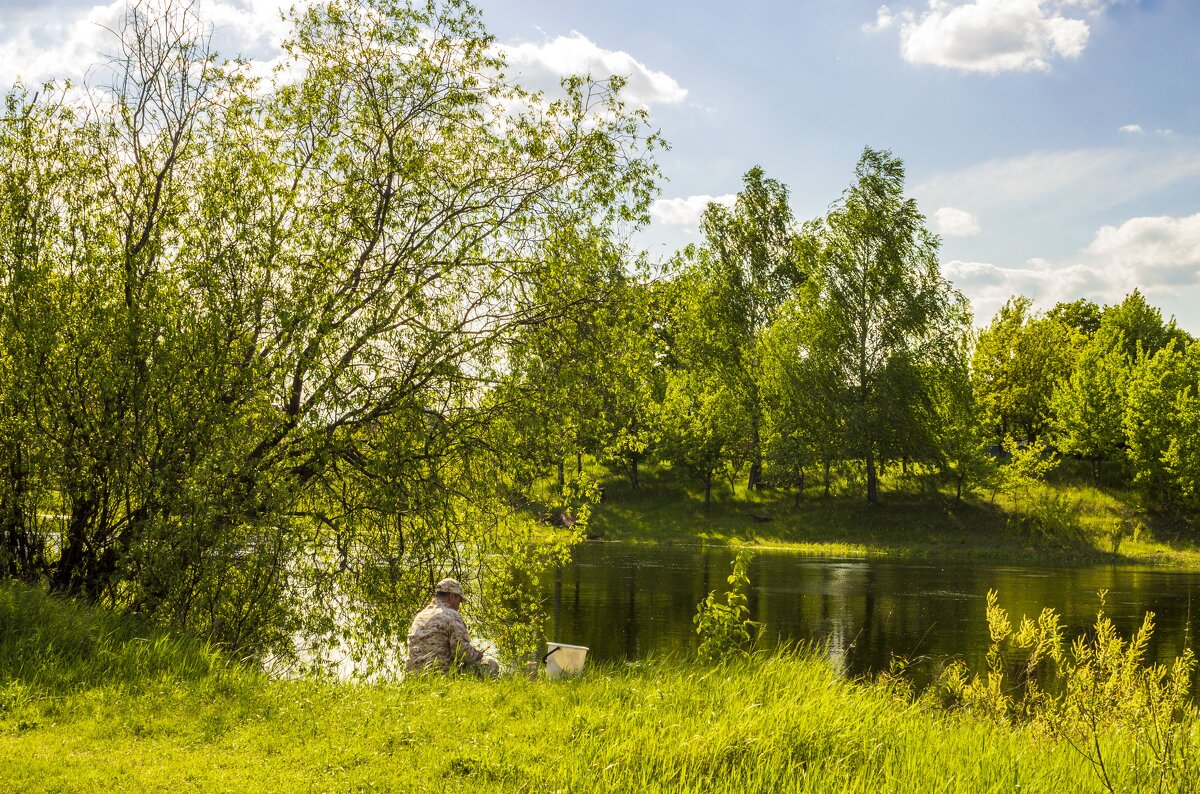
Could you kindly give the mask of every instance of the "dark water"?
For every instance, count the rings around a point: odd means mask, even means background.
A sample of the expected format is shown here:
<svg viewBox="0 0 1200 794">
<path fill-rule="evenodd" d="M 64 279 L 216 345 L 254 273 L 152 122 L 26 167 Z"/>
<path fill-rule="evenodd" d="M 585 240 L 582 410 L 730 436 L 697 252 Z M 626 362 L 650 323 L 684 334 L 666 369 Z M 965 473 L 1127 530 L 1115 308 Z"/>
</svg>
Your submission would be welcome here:
<svg viewBox="0 0 1200 794">
<path fill-rule="evenodd" d="M 963 658 L 974 669 L 982 669 L 988 642 L 985 608 L 987 590 L 996 589 L 1015 626 L 1022 615 L 1036 617 L 1044 606 L 1053 607 L 1062 617 L 1068 641 L 1093 625 L 1099 603 L 1096 591 L 1106 588 L 1106 611 L 1126 637 L 1139 626 L 1145 611 L 1155 612 L 1156 631 L 1148 654 L 1157 661 L 1169 661 L 1188 647 L 1197 650 L 1200 627 L 1200 572 L 1106 566 L 1082 568 L 1019 567 L 990 564 L 933 564 L 874 560 L 814 558 L 784 551 L 758 550 L 751 566 L 749 604 L 753 619 L 766 623 L 762 643 L 768 646 L 785 640 L 825 643 L 830 660 L 852 677 L 887 670 L 893 654 L 918 661 L 917 675 L 924 678 L 948 658 Z M 546 584 L 548 600 L 547 638 L 591 647 L 589 660 L 618 661 L 670 653 L 687 656 L 697 647 L 693 621 L 697 605 L 711 589 L 725 592 L 734 552 L 722 546 L 644 546 L 590 542 L 576 549 L 573 563 L 549 575 Z"/>
</svg>

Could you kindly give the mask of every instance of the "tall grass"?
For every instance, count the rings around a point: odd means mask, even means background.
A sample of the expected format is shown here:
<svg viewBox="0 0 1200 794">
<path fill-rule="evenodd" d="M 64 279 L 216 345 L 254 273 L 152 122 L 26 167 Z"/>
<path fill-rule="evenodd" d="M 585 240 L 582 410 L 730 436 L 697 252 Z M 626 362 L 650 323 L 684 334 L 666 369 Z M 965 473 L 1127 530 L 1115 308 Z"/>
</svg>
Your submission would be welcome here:
<svg viewBox="0 0 1200 794">
<path fill-rule="evenodd" d="M 844 680 L 816 655 L 797 648 L 711 668 L 670 659 L 588 669 L 581 678 L 561 681 L 429 676 L 388 684 L 344 684 L 319 680 L 274 680 L 221 668 L 204 649 L 158 637 L 153 640 L 102 613 L 6 587 L 3 686 L 32 681 L 33 698 L 0 705 L 0 791 L 182 790 L 207 791 L 427 791 L 964 792 L 1083 792 L 1104 790 L 1089 761 L 1070 745 L 1033 725 L 1013 725 L 964 711 L 949 711 L 890 686 Z M 1147 790 L 1130 735 L 1113 730 L 1098 734 L 1116 791 Z M 54 646 L 49 673 L 30 660 L 32 627 L 9 623 L 12 617 L 54 623 L 37 635 Z M 1182 740 L 1198 743 L 1194 726 Z"/>
<path fill-rule="evenodd" d="M 228 665 L 216 650 L 197 640 L 172 634 L 151 626 L 133 616 L 122 616 L 103 609 L 86 609 L 73 602 L 52 596 L 41 589 L 0 582 L 0 681 L 20 681 L 25 686 L 56 694 L 117 682 L 132 684 L 167 677 L 172 679 L 204 677 Z"/>
</svg>

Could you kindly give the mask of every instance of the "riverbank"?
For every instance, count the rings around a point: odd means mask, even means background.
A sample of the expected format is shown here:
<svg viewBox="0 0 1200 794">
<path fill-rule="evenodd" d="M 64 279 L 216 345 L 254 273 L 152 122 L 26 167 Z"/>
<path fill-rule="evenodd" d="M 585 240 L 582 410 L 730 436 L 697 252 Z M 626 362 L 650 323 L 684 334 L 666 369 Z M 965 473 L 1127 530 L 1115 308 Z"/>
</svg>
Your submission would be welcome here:
<svg viewBox="0 0 1200 794">
<path fill-rule="evenodd" d="M 960 501 L 952 493 L 915 487 L 912 481 L 885 480 L 880 503 L 871 507 L 859 493 L 840 487 L 827 498 L 820 488 L 808 488 L 800 500 L 776 490 L 758 494 L 730 490 L 727 483 L 715 491 L 712 504 L 704 506 L 703 493 L 658 470 L 644 471 L 640 489 L 632 489 L 627 481 L 600 469 L 591 470 L 604 488 L 604 499 L 593 512 L 588 532 L 592 539 L 631 542 L 677 543 L 700 542 L 740 546 L 785 548 L 818 556 L 884 557 L 944 561 L 1009 562 L 1022 565 L 1119 563 L 1200 568 L 1200 538 L 1193 518 L 1149 511 L 1132 492 L 1098 488 L 1064 477 L 1017 496 L 1002 493 L 969 495 Z M 1038 504 L 1056 504 L 1076 523 L 1073 529 L 1032 527 L 1026 516 Z M 1123 525 L 1131 535 L 1114 540 L 1113 530 Z"/>
<path fill-rule="evenodd" d="M 923 792 L 1102 791 L 1096 769 L 1072 744 L 1032 727 L 1014 727 L 910 698 L 886 685 L 846 681 L 816 656 L 793 650 L 715 669 L 672 660 L 590 669 L 579 679 L 558 681 L 437 676 L 377 685 L 310 680 L 272 681 L 195 643 L 154 632 L 100 610 L 83 609 L 16 586 L 0 587 L 0 790 L 30 791 L 186 790 L 288 791 L 706 791 Z M 1153 783 L 1152 770 L 1128 734 L 1114 730 L 1099 737 L 1115 790 L 1144 790 Z M 1186 740 L 1196 753 L 1200 737 L 1193 727 Z"/>
</svg>

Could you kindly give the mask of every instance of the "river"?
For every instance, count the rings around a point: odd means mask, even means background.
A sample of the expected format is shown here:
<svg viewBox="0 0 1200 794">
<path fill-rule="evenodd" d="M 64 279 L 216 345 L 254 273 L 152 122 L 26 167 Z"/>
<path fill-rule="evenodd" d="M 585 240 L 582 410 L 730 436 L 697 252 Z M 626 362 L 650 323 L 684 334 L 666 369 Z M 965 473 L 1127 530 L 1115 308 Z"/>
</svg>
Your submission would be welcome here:
<svg viewBox="0 0 1200 794">
<path fill-rule="evenodd" d="M 1099 603 L 1097 591 L 1107 590 L 1106 611 L 1126 637 L 1139 626 L 1145 611 L 1154 612 L 1156 629 L 1148 654 L 1155 661 L 1169 661 L 1188 647 L 1196 651 L 1200 614 L 1200 572 L 1130 566 L 1036 567 L 973 563 L 934 563 L 872 559 L 818 558 L 782 550 L 757 550 L 750 571 L 749 605 L 752 618 L 766 625 L 760 643 L 767 647 L 785 641 L 820 643 L 832 663 L 852 677 L 886 671 L 894 655 L 913 660 L 917 680 L 926 679 L 949 658 L 962 658 L 974 669 L 982 669 L 988 644 L 985 606 L 987 590 L 994 589 L 1015 624 L 1023 614 L 1034 617 L 1045 607 L 1053 607 L 1062 617 L 1068 641 L 1093 625 Z M 727 547 L 700 545 L 645 545 L 593 542 L 576 547 L 572 563 L 546 576 L 547 639 L 590 647 L 589 660 L 614 662 L 667 654 L 687 657 L 697 647 L 693 619 L 697 605 L 711 589 L 723 592 L 735 552 Z"/>
</svg>

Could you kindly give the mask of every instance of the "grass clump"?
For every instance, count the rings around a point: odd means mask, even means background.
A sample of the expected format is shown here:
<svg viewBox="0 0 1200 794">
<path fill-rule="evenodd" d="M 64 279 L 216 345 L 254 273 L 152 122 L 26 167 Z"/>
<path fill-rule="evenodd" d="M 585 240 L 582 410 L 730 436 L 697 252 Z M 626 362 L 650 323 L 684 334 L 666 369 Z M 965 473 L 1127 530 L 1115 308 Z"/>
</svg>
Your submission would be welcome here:
<svg viewBox="0 0 1200 794">
<path fill-rule="evenodd" d="M 212 647 L 200 641 L 153 627 L 134 616 L 122 615 L 103 609 L 86 609 L 69 600 L 53 596 L 42 589 L 0 582 L 0 681 L 18 682 L 55 695 L 117 681 L 129 685 L 165 678 L 177 679 L 207 676 L 227 666 L 226 660 Z"/>
</svg>

